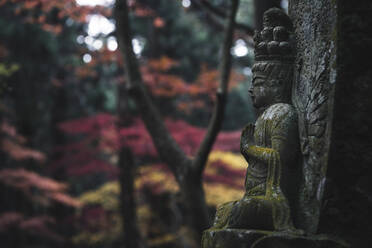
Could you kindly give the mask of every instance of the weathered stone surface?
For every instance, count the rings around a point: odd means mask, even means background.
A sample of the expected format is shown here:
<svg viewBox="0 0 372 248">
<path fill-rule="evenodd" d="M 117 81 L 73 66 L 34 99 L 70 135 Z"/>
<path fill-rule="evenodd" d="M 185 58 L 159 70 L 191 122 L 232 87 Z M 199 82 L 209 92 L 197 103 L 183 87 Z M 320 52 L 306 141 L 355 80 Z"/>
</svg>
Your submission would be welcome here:
<svg viewBox="0 0 372 248">
<path fill-rule="evenodd" d="M 310 1 L 304 0 L 290 0 L 289 5 L 289 14 L 293 22 L 297 41 L 296 46 L 297 50 L 296 67 L 294 71 L 293 93 L 292 100 L 298 112 L 299 120 L 299 128 L 302 156 L 302 174 L 298 205 L 294 217 L 295 225 L 309 233 L 316 233 L 318 226 L 326 175 L 329 152 L 332 121 L 333 94 L 335 85 L 336 67 L 335 69 L 336 57 L 337 10 L 334 1 L 314 0 Z"/>
<path fill-rule="evenodd" d="M 239 248 L 250 248 L 253 243 L 269 233 L 264 231 L 229 229 L 219 230 L 211 230 L 205 231 L 203 235 L 202 246 L 204 248 L 226 248 L 230 247 Z"/>
<path fill-rule="evenodd" d="M 372 218 L 372 171 L 371 167 L 372 155 L 372 98 L 372 72 L 370 68 L 370 61 L 372 57 L 372 2 L 368 0 L 353 1 L 343 0 L 324 1 L 320 0 L 290 0 L 289 14 L 294 22 L 298 55 L 296 64 L 293 100 L 299 112 L 299 122 L 303 159 L 303 185 L 300 197 L 300 206 L 295 223 L 310 232 L 318 232 L 337 235 L 343 238 L 353 247 L 372 247 L 372 226 L 370 222 Z"/>
<path fill-rule="evenodd" d="M 348 247 L 345 243 L 335 238 L 331 238 L 327 236 L 323 235 L 302 236 L 283 232 L 271 232 L 259 230 L 226 229 L 221 230 L 209 230 L 204 232 L 202 244 L 204 248 L 277 248 L 344 248 Z"/>
</svg>

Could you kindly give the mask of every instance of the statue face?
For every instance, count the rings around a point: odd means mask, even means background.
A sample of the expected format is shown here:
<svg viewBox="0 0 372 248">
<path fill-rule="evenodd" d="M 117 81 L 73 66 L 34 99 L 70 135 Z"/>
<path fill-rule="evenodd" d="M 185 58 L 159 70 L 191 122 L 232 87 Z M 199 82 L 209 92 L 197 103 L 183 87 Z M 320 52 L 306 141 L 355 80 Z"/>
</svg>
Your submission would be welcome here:
<svg viewBox="0 0 372 248">
<path fill-rule="evenodd" d="M 273 88 L 268 81 L 268 78 L 264 76 L 260 75 L 259 76 L 254 74 L 253 75 L 253 79 L 251 87 L 249 90 L 249 92 L 251 96 L 254 107 L 259 109 L 260 108 L 270 105 L 274 99 Z"/>
</svg>

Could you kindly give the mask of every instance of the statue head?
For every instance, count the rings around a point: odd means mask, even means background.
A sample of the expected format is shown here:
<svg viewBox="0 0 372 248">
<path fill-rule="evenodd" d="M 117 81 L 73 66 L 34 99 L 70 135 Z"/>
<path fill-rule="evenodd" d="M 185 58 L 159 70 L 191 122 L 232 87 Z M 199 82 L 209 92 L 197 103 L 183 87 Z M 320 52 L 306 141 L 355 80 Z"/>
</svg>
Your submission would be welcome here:
<svg viewBox="0 0 372 248">
<path fill-rule="evenodd" d="M 291 34 L 293 27 L 290 19 L 281 9 L 273 8 L 264 13 L 264 27 L 262 31 L 258 32 L 256 31 L 254 36 L 255 46 L 255 62 L 252 68 L 253 76 L 252 85 L 249 91 L 251 95 L 254 106 L 259 109 L 262 108 L 266 108 L 275 103 L 290 103 L 294 56 L 291 38 Z"/>
</svg>

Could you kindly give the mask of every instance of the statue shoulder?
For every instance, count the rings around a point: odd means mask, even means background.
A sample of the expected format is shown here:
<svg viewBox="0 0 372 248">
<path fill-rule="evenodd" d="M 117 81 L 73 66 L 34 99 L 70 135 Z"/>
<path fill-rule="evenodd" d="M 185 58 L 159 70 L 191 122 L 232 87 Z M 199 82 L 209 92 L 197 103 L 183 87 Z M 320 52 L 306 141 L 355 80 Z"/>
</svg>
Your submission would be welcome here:
<svg viewBox="0 0 372 248">
<path fill-rule="evenodd" d="M 280 121 L 284 119 L 290 119 L 297 120 L 297 112 L 293 105 L 286 103 L 276 103 L 278 104 L 274 104 L 264 111 L 261 117 L 265 120 L 278 121 Z"/>
</svg>

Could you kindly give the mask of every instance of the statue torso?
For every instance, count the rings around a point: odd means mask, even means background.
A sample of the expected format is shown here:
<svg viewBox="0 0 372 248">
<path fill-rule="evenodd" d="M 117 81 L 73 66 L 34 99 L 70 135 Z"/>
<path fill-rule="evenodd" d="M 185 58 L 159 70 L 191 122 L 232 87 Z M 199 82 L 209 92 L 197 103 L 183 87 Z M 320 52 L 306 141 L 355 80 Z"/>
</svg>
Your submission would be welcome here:
<svg viewBox="0 0 372 248">
<path fill-rule="evenodd" d="M 298 119 L 294 118 L 296 114 L 295 110 L 292 105 L 284 103 L 279 103 L 272 105 L 263 112 L 258 118 L 255 124 L 254 139 L 256 146 L 268 148 L 272 148 L 272 141 L 273 135 L 280 136 L 275 138 L 287 139 L 292 137 L 285 136 L 285 131 L 281 136 L 280 128 L 284 125 L 291 125 L 296 124 L 297 120 Z M 267 175 L 268 169 L 266 164 L 260 161 L 253 159 L 249 159 L 247 168 L 245 186 L 247 195 L 264 195 L 265 193 Z"/>
</svg>

